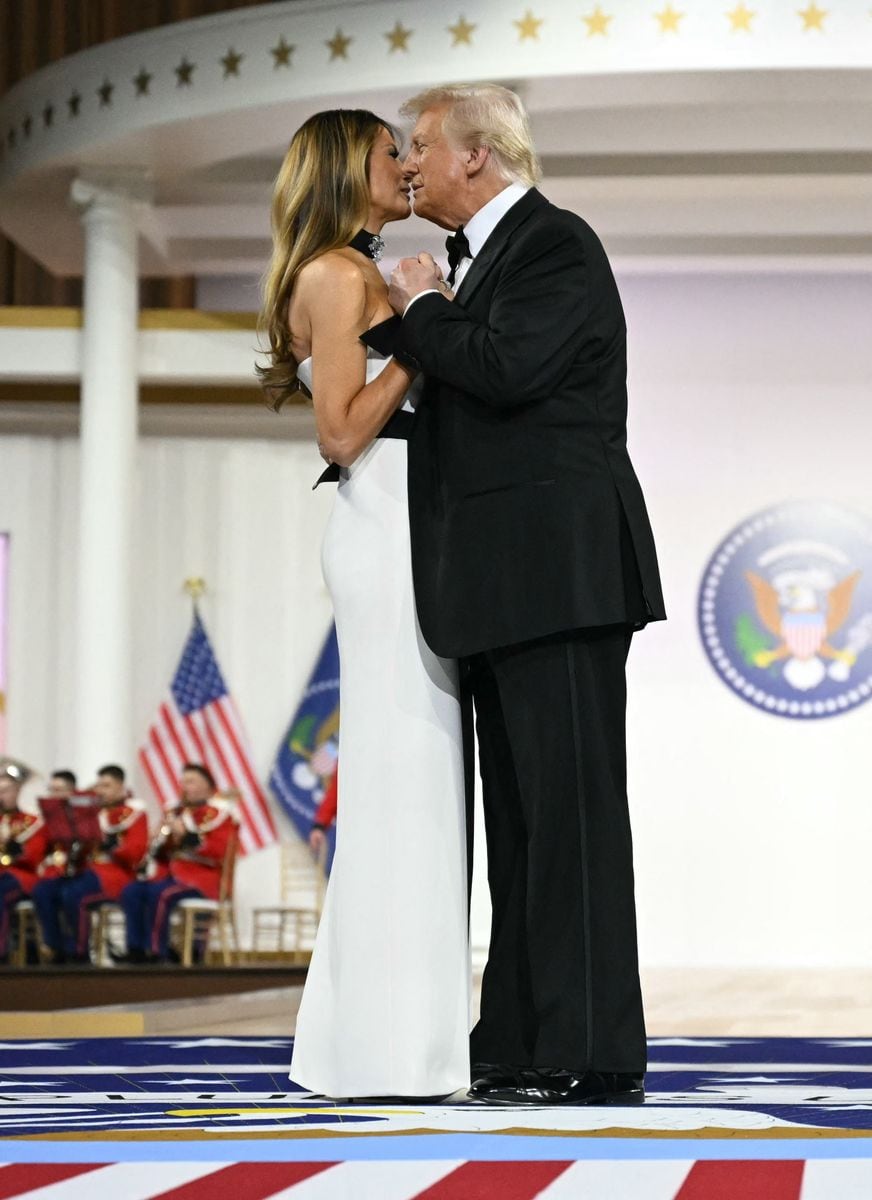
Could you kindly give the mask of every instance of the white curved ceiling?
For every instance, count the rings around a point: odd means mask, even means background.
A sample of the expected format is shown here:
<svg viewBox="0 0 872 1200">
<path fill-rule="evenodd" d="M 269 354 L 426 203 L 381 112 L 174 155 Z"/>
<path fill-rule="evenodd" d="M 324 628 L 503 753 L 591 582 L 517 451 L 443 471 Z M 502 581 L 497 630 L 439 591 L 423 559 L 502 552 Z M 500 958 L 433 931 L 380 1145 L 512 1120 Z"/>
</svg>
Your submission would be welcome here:
<svg viewBox="0 0 872 1200">
<path fill-rule="evenodd" d="M 67 199 L 75 175 L 132 170 L 146 179 L 151 201 L 142 211 L 142 273 L 257 277 L 269 251 L 268 207 L 271 184 L 292 129 L 319 107 L 362 105 L 393 119 L 403 98 L 421 86 L 446 79 L 496 78 L 519 87 L 527 103 L 544 168 L 543 189 L 554 201 L 583 213 L 618 259 L 661 264 L 743 260 L 860 265 L 872 254 L 872 11 L 858 0 L 833 3 L 734 0 L 703 6 L 652 0 L 529 0 L 462 0 L 448 8 L 421 0 L 339 3 L 277 3 L 175 25 L 85 51 L 25 79 L 0 102 L 0 227 L 22 247 L 58 275 L 81 272 L 83 234 Z M 398 255 L 441 244 L 442 234 L 414 219 L 389 231 L 389 246 Z"/>
</svg>

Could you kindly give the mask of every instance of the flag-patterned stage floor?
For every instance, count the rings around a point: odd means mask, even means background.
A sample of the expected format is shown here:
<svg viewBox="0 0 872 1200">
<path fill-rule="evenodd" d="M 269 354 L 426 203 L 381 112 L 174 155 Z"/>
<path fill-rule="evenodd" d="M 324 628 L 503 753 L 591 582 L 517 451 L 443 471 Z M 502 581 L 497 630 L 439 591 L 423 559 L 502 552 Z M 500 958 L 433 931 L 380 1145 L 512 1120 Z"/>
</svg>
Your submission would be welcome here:
<svg viewBox="0 0 872 1200">
<path fill-rule="evenodd" d="M 872 1172 L 867 1162 L 797 1161 L 750 1162 L 732 1161 L 652 1161 L 608 1162 L 594 1161 L 470 1162 L 438 1161 L 303 1163 L 126 1162 L 108 1165 L 78 1164 L 0 1166 L 0 1197 L 17 1197 L 29 1200 L 92 1200 L 106 1196 L 118 1200 L 426 1200 L 707 1200 L 869 1200 Z"/>
<path fill-rule="evenodd" d="M 152 1199 L 256 1200 L 279 1196 L 294 1200 L 490 1200 L 599 1200 L 632 1196 L 634 1200 L 820 1200 L 872 1198 L 872 1039 L 771 1039 L 661 1038 L 651 1040 L 647 1104 L 637 1109 L 501 1109 L 451 1104 L 327 1103 L 295 1088 L 286 1077 L 292 1042 L 281 1038 L 176 1038 L 0 1041 L 0 1164 L 0 1198 L 24 1196 L 31 1200 Z"/>
</svg>

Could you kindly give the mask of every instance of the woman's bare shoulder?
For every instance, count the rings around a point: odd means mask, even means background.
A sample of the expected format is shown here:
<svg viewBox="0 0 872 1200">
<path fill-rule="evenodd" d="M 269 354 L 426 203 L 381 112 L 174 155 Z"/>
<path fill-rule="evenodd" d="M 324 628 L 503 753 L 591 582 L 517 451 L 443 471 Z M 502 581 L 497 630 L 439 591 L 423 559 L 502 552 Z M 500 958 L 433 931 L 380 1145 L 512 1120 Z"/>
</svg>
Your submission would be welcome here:
<svg viewBox="0 0 872 1200">
<path fill-rule="evenodd" d="M 305 287 L 322 287 L 327 284 L 336 284 L 346 286 L 365 286 L 365 275 L 362 266 L 342 248 L 328 251 L 312 259 L 300 269 L 296 284 Z"/>
</svg>

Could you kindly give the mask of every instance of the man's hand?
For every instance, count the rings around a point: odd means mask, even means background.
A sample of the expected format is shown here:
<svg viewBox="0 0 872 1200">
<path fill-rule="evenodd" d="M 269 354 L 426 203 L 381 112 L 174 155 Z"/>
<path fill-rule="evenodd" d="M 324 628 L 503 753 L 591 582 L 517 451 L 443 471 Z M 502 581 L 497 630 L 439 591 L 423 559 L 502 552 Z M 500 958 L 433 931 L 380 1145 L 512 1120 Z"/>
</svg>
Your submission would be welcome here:
<svg viewBox="0 0 872 1200">
<path fill-rule="evenodd" d="M 318 856 L 326 842 L 326 835 L 323 829 L 319 826 L 314 826 L 310 832 L 308 840 L 309 846 L 313 853 Z"/>
<path fill-rule="evenodd" d="M 389 301 L 396 312 L 402 316 L 410 301 L 418 295 L 427 290 L 437 290 L 444 294 L 449 294 L 441 269 L 429 253 L 423 252 L 415 258 L 402 258 L 392 273 L 389 289 Z"/>
</svg>

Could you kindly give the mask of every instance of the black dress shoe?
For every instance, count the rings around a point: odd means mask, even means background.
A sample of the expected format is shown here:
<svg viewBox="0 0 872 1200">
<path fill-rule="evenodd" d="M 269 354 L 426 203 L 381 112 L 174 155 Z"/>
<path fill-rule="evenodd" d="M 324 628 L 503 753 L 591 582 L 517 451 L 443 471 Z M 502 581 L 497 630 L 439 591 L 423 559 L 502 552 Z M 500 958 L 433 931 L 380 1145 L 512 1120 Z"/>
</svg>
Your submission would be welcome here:
<svg viewBox="0 0 872 1200">
<path fill-rule="evenodd" d="M 147 957 L 146 952 L 140 949 L 132 949 L 125 953 L 120 953 L 110 948 L 109 955 L 112 962 L 121 965 L 142 964 L 147 961 Z"/>
<path fill-rule="evenodd" d="M 495 1069 L 474 1080 L 469 1092 L 470 1098 L 487 1104 L 515 1106 L 634 1106 L 644 1104 L 644 1075 L 591 1071 L 579 1072 L 558 1068 L 507 1068 Z"/>
</svg>

